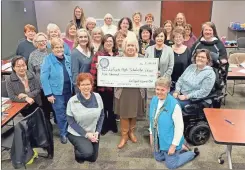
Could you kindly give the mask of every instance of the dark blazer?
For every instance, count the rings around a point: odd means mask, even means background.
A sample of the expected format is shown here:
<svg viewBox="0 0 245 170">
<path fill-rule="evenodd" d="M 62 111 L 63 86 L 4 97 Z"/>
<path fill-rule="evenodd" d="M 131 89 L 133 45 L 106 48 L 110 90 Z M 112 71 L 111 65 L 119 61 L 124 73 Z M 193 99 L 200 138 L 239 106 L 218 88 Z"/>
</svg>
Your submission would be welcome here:
<svg viewBox="0 0 245 170">
<path fill-rule="evenodd" d="M 34 99 L 36 103 L 40 106 L 42 105 L 40 93 L 40 82 L 36 76 L 32 73 L 28 71 L 27 70 L 28 85 L 29 83 L 30 92 L 26 93 L 25 90 L 23 83 L 21 81 L 14 71 L 13 71 L 10 76 L 6 79 L 6 86 L 8 94 L 8 95 L 12 101 L 17 102 L 25 102 L 25 99 L 18 99 L 18 95 L 21 93 L 27 94 L 30 97 Z"/>
</svg>

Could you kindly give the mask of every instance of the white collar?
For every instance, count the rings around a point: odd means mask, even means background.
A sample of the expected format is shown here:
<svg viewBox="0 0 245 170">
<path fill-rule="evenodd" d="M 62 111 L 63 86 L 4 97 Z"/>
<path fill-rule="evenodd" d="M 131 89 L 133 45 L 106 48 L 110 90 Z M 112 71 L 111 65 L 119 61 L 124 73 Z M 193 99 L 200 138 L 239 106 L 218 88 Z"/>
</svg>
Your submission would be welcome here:
<svg viewBox="0 0 245 170">
<path fill-rule="evenodd" d="M 76 48 L 76 49 L 87 57 L 90 58 L 91 56 L 91 51 L 88 49 L 87 48 L 88 52 L 87 53 L 82 49 L 80 45 L 79 44 Z"/>
</svg>

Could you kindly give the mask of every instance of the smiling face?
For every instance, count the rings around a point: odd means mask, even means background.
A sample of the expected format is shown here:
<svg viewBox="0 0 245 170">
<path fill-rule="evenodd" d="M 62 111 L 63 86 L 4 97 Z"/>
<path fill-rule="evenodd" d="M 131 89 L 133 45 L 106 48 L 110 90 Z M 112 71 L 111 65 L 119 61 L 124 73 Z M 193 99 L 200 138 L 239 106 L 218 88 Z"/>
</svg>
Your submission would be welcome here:
<svg viewBox="0 0 245 170">
<path fill-rule="evenodd" d="M 111 52 L 113 48 L 114 42 L 112 37 L 108 37 L 105 41 L 104 44 L 104 48 L 107 52 Z"/>
<path fill-rule="evenodd" d="M 205 52 L 201 52 L 197 54 L 196 59 L 196 63 L 198 67 L 202 68 L 206 66 L 207 66 L 208 62 L 208 58 Z"/>
<path fill-rule="evenodd" d="M 106 25 L 111 25 L 112 23 L 112 18 L 108 17 L 106 19 L 105 17 L 105 21 L 104 19 Z"/>
<path fill-rule="evenodd" d="M 210 26 L 206 25 L 204 25 L 203 28 L 203 35 L 206 40 L 208 40 L 212 38 L 213 38 L 214 35 L 213 30 Z"/>
<path fill-rule="evenodd" d="M 134 23 L 140 23 L 141 19 L 141 16 L 139 14 L 135 14 L 133 18 Z"/>
<path fill-rule="evenodd" d="M 77 26 L 73 25 L 69 28 L 68 34 L 69 32 L 69 35 L 73 37 L 74 36 L 76 35 L 76 27 Z"/>
<path fill-rule="evenodd" d="M 182 43 L 183 45 L 184 39 L 183 35 L 179 33 L 175 33 L 174 38 L 174 43 L 177 45 L 181 45 Z"/>
<path fill-rule="evenodd" d="M 47 40 L 43 35 L 39 35 L 36 40 L 37 46 L 37 48 L 41 50 L 46 49 L 47 41 Z"/>
<path fill-rule="evenodd" d="M 57 29 L 50 29 L 49 32 L 50 39 L 55 38 L 59 38 L 59 30 Z"/>
<path fill-rule="evenodd" d="M 164 44 L 165 38 L 165 36 L 163 32 L 162 32 L 156 36 L 155 40 L 156 44 L 160 46 L 160 45 Z"/>
<path fill-rule="evenodd" d="M 79 86 L 78 87 L 81 92 L 84 96 L 86 96 L 90 94 L 92 90 L 92 85 L 89 79 L 84 79 L 86 80 L 81 81 Z"/>
<path fill-rule="evenodd" d="M 121 34 L 119 34 L 116 38 L 116 42 L 117 46 L 121 48 L 122 46 L 123 40 L 127 37 L 125 37 Z"/>
<path fill-rule="evenodd" d="M 74 12 L 74 14 L 76 18 L 77 19 L 81 19 L 82 12 L 81 9 L 77 8 L 76 8 Z"/>
<path fill-rule="evenodd" d="M 22 77 L 26 75 L 27 70 L 27 66 L 24 60 L 22 59 L 18 59 L 20 60 L 17 60 L 14 67 L 13 68 L 17 75 L 21 76 Z"/>
<path fill-rule="evenodd" d="M 127 42 L 125 50 L 125 54 L 129 57 L 134 57 L 137 51 L 135 43 L 131 42 Z"/>
<path fill-rule="evenodd" d="M 178 14 L 176 17 L 176 20 L 177 26 L 182 26 L 184 22 L 184 16 L 182 14 Z"/>
<path fill-rule="evenodd" d="M 168 88 L 161 86 L 157 85 L 155 88 L 155 92 L 157 97 L 159 98 L 157 99 L 164 100 L 165 99 L 169 91 L 169 88 Z"/>
<path fill-rule="evenodd" d="M 92 22 L 89 22 L 87 25 L 88 30 L 91 31 L 95 28 L 96 24 Z"/>
<path fill-rule="evenodd" d="M 96 31 L 98 32 L 94 32 L 93 35 L 93 40 L 97 42 L 101 42 L 102 40 L 102 35 L 101 31 Z"/>
<path fill-rule="evenodd" d="M 37 33 L 33 30 L 28 29 L 25 33 L 26 38 L 31 41 L 32 41 L 34 37 L 36 34 Z"/>
<path fill-rule="evenodd" d="M 120 26 L 123 31 L 127 31 L 129 28 L 129 23 L 127 19 L 123 19 L 123 20 Z"/>
<path fill-rule="evenodd" d="M 153 21 L 152 17 L 147 17 L 146 20 L 146 24 L 148 25 L 152 25 Z"/>
<path fill-rule="evenodd" d="M 150 39 L 151 37 L 150 36 L 150 32 L 147 30 L 143 30 L 141 34 L 142 40 L 146 41 Z"/>
<path fill-rule="evenodd" d="M 185 34 L 186 36 L 190 36 L 191 32 L 191 29 L 189 27 L 185 26 Z"/>
<path fill-rule="evenodd" d="M 79 32 L 78 35 L 78 42 L 81 47 L 86 47 L 89 41 L 88 36 L 86 32 Z"/>
<path fill-rule="evenodd" d="M 53 52 L 55 56 L 60 57 L 62 57 L 64 53 L 64 45 L 60 43 L 58 43 L 53 47 L 52 52 Z"/>
<path fill-rule="evenodd" d="M 168 34 L 169 33 L 172 31 L 172 25 L 170 23 L 166 23 L 164 26 L 164 28 Z"/>
</svg>

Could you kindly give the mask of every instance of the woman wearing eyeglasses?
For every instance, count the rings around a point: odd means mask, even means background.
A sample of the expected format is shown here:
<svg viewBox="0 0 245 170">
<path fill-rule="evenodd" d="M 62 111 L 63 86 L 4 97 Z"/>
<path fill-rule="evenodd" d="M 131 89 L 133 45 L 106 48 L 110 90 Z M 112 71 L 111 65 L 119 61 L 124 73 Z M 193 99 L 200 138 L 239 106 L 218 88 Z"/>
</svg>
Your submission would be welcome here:
<svg viewBox="0 0 245 170">
<path fill-rule="evenodd" d="M 47 43 L 48 39 L 47 35 L 41 32 L 37 34 L 36 34 L 35 38 L 34 36 L 33 43 L 34 45 L 37 49 L 30 54 L 28 62 L 28 67 L 29 71 L 36 75 L 39 81 L 40 79 L 40 73 L 41 65 L 43 62 L 44 58 L 48 55 L 47 48 Z M 41 90 L 41 94 L 42 102 L 45 107 L 43 107 L 43 110 L 47 119 L 50 119 L 50 112 L 53 112 L 52 106 L 45 96 L 43 90 Z M 56 120 L 55 121 L 56 123 Z"/>
<path fill-rule="evenodd" d="M 40 94 L 40 83 L 39 78 L 38 78 L 32 73 L 27 70 L 26 59 L 21 56 L 17 56 L 12 59 L 11 63 L 12 65 L 13 71 L 10 76 L 6 79 L 6 86 L 8 95 L 12 102 L 26 102 L 30 105 L 21 111 L 22 116 L 26 116 L 32 113 L 37 107 L 42 105 Z"/>
<path fill-rule="evenodd" d="M 194 63 L 187 67 L 183 74 L 181 75 L 176 84 L 175 91 L 173 95 L 178 101 L 181 107 L 184 108 L 185 106 L 186 105 L 190 103 L 189 99 L 194 98 L 203 98 L 209 95 L 214 85 L 216 77 L 215 73 L 213 69 L 210 65 L 212 64 L 212 59 L 209 51 L 205 49 L 198 49 L 193 58 Z"/>
</svg>

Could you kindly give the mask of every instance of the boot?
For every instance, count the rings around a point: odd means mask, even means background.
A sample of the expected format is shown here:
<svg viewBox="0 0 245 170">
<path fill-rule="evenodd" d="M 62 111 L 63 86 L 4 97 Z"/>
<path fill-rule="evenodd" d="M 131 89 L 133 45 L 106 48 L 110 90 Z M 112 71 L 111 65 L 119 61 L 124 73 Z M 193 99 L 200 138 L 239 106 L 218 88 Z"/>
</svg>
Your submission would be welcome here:
<svg viewBox="0 0 245 170">
<path fill-rule="evenodd" d="M 137 141 L 137 139 L 134 133 L 136 126 L 136 118 L 131 118 L 129 119 L 130 121 L 129 136 L 130 140 L 134 143 L 138 142 Z"/>
<path fill-rule="evenodd" d="M 124 119 L 122 118 L 120 119 L 121 133 L 121 139 L 119 144 L 118 145 L 118 149 L 119 149 L 123 148 L 125 144 L 126 144 L 128 140 L 129 124 L 129 120 L 128 118 Z"/>
</svg>

